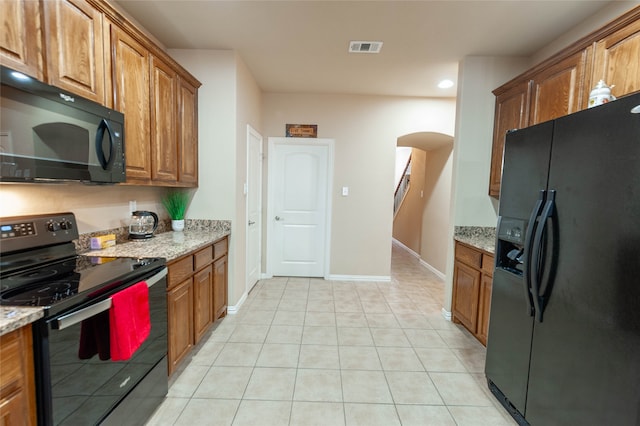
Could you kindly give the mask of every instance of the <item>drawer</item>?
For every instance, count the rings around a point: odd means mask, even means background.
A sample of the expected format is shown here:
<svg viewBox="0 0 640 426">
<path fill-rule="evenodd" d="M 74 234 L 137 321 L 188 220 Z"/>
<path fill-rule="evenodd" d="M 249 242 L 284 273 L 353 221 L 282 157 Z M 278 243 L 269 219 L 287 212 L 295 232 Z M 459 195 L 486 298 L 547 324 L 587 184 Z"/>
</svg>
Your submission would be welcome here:
<svg viewBox="0 0 640 426">
<path fill-rule="evenodd" d="M 486 254 L 483 254 L 482 259 L 482 269 L 485 274 L 493 275 L 494 265 L 494 256 Z"/>
<path fill-rule="evenodd" d="M 475 267 L 479 269 L 481 266 L 482 253 L 481 252 L 458 243 L 456 245 L 455 254 L 455 258 L 471 266 Z"/>
<path fill-rule="evenodd" d="M 228 249 L 228 238 L 225 238 L 215 243 L 214 244 L 214 259 L 217 259 L 227 253 Z"/>
<path fill-rule="evenodd" d="M 197 271 L 203 267 L 209 264 L 213 261 L 213 246 L 209 246 L 200 250 L 194 254 L 194 270 Z"/>
<path fill-rule="evenodd" d="M 194 265 L 193 256 L 189 255 L 182 258 L 168 265 L 168 282 L 167 284 L 169 289 L 176 285 L 194 273 L 194 268 L 193 270 Z"/>
</svg>

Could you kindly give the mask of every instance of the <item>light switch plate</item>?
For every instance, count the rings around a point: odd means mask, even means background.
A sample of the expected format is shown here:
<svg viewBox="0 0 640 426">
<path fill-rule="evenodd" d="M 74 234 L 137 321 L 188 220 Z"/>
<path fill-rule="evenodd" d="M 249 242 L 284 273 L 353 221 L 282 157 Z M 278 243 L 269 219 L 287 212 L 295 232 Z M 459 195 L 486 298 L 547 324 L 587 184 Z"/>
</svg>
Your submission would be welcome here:
<svg viewBox="0 0 640 426">
<path fill-rule="evenodd" d="M 348 196 L 349 194 L 349 188 L 345 186 L 346 187 L 342 187 L 342 196 Z"/>
</svg>

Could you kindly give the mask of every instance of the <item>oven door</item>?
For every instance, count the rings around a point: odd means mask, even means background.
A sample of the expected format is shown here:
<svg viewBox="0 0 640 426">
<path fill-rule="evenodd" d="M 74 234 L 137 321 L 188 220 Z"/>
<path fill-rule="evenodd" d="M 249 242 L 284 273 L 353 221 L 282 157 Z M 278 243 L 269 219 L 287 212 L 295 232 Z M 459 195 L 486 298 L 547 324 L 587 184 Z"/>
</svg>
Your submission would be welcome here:
<svg viewBox="0 0 640 426">
<path fill-rule="evenodd" d="M 107 340 L 108 336 L 108 314 L 111 302 L 108 297 L 84 308 L 40 321 L 34 334 L 34 350 L 36 357 L 38 408 L 39 425 L 93 425 L 101 423 L 117 423 L 122 411 L 126 412 L 126 421 L 118 424 L 143 424 L 166 396 L 168 385 L 166 361 L 167 339 L 166 266 L 160 270 L 156 270 L 151 276 L 141 277 L 116 289 L 114 293 L 140 281 L 146 281 L 149 286 L 149 303 L 151 326 L 150 334 L 130 359 L 123 361 L 111 361 L 101 348 L 99 343 L 92 348 L 86 342 L 100 342 L 102 338 L 87 339 L 87 332 L 99 333 L 105 329 L 100 322 L 107 321 Z"/>
</svg>

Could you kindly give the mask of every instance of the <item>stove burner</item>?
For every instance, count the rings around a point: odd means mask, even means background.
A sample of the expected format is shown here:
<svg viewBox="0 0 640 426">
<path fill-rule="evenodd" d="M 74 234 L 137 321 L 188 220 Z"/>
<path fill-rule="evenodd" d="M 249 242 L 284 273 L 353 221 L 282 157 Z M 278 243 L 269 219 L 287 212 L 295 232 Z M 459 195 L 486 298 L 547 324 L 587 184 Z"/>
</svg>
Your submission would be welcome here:
<svg viewBox="0 0 640 426">
<path fill-rule="evenodd" d="M 22 291 L 24 289 L 18 289 L 6 293 L 2 295 L 2 301 L 9 302 L 19 305 L 45 306 L 57 301 L 64 299 L 77 293 L 77 285 L 74 287 L 69 281 L 61 281 L 57 282 L 53 282 Z"/>
<path fill-rule="evenodd" d="M 59 272 L 54 269 L 37 269 L 39 270 L 32 271 L 22 274 L 15 275 L 7 277 L 8 280 L 22 280 L 26 281 L 31 282 L 49 277 L 55 276 Z"/>
</svg>

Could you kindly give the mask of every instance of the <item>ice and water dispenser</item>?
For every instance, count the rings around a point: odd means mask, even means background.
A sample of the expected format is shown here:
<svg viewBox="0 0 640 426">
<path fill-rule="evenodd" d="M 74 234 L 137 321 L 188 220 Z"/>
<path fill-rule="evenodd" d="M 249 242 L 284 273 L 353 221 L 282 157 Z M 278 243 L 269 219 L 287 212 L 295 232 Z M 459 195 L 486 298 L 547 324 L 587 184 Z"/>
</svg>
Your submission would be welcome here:
<svg viewBox="0 0 640 426">
<path fill-rule="evenodd" d="M 500 268 L 520 276 L 522 276 L 524 272 L 525 237 L 527 222 L 522 219 L 500 217 L 498 223 L 496 253 L 496 267 Z"/>
</svg>

